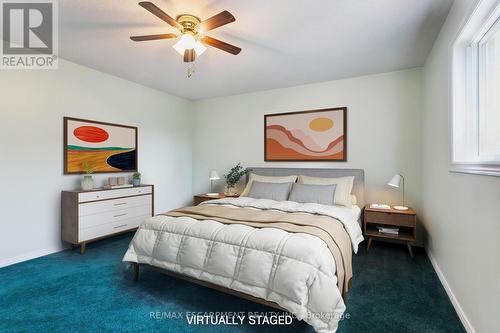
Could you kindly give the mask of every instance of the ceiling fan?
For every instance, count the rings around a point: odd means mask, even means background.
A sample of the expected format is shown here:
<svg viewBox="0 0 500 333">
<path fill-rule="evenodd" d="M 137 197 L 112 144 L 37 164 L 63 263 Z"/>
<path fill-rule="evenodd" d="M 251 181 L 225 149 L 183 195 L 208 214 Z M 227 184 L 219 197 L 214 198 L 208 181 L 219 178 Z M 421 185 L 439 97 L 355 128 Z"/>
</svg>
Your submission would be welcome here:
<svg viewBox="0 0 500 333">
<path fill-rule="evenodd" d="M 194 63 L 195 59 L 207 50 L 206 45 L 211 46 L 235 55 L 240 54 L 241 48 L 235 46 L 211 37 L 205 35 L 204 33 L 235 21 L 234 16 L 226 10 L 203 21 L 196 16 L 184 14 L 179 16 L 175 19 L 167 14 L 154 4 L 148 1 L 143 1 L 138 4 L 173 27 L 179 30 L 180 34 L 176 33 L 157 34 L 153 35 L 135 36 L 131 36 L 130 39 L 137 42 L 164 39 L 170 39 L 179 38 L 173 48 L 182 55 L 185 63 Z M 191 76 L 188 68 L 188 77 Z"/>
</svg>

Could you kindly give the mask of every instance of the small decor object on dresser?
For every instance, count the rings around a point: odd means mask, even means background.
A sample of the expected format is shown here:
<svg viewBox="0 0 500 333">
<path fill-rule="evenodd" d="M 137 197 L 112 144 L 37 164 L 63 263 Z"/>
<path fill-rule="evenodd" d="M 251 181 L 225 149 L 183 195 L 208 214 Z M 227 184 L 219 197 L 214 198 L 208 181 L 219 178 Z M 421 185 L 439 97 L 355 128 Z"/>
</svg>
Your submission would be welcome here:
<svg viewBox="0 0 500 333">
<path fill-rule="evenodd" d="M 117 182 L 118 186 L 122 186 L 125 185 L 125 177 L 117 177 Z"/>
<path fill-rule="evenodd" d="M 265 140 L 264 161 L 346 161 L 347 119 L 346 115 L 347 107 L 345 107 L 316 110 L 265 115 Z"/>
<path fill-rule="evenodd" d="M 82 161 L 91 161 L 96 164 L 93 169 L 94 173 L 130 172 L 137 171 L 137 127 L 113 124 L 88 120 L 64 117 L 64 174 L 84 173 L 86 171 L 82 167 Z"/>
<path fill-rule="evenodd" d="M 411 242 L 416 241 L 416 213 L 413 209 L 409 208 L 406 210 L 399 210 L 392 208 L 387 209 L 379 208 L 374 208 L 370 205 L 366 205 L 364 213 L 364 234 L 368 239 L 367 251 L 371 246 L 372 240 L 375 238 L 382 240 L 392 239 L 406 242 L 411 257 L 413 257 Z"/>
<path fill-rule="evenodd" d="M 118 181 L 117 177 L 108 177 L 108 185 L 109 187 L 113 187 L 118 185 Z"/>
<path fill-rule="evenodd" d="M 239 162 L 237 165 L 230 169 L 228 173 L 224 175 L 224 177 L 226 181 L 226 185 L 224 193 L 225 196 L 237 196 L 238 194 L 235 188 L 238 183 L 243 176 L 247 174 L 247 169 L 243 168 Z"/>
<path fill-rule="evenodd" d="M 83 178 L 81 182 L 82 191 L 83 190 L 92 190 L 94 186 L 94 182 L 92 176 L 94 164 L 91 163 L 87 161 L 84 161 L 82 167 L 82 168 L 86 174 Z"/>
<path fill-rule="evenodd" d="M 137 172 L 135 172 L 134 174 L 133 172 L 132 178 L 133 186 L 139 186 L 141 182 L 141 173 Z"/>
<path fill-rule="evenodd" d="M 104 187 L 107 189 L 115 189 L 120 188 L 133 187 L 133 185 L 125 182 L 125 177 L 108 177 L 108 182 L 107 186 Z"/>
</svg>

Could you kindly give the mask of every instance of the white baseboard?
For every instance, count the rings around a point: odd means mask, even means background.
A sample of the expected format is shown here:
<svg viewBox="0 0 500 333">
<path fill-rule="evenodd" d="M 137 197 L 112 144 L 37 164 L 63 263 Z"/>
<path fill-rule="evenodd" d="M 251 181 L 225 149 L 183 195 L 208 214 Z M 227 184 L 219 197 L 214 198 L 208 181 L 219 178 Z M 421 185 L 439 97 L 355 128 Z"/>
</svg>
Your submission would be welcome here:
<svg viewBox="0 0 500 333">
<path fill-rule="evenodd" d="M 60 246 L 56 246 L 58 247 L 52 247 L 30 252 L 25 254 L 10 258 L 2 259 L 0 261 L 0 268 L 4 267 L 25 261 L 37 258 L 43 256 L 59 252 L 64 250 L 67 248 Z"/>
<path fill-rule="evenodd" d="M 443 286 L 455 309 L 463 325 L 468 333 L 477 333 L 472 326 L 465 313 L 459 303 L 453 292 L 444 275 L 438 265 L 436 260 L 431 251 L 427 247 L 426 252 L 430 260 L 433 267 L 437 274 L 439 279 Z"/>
</svg>

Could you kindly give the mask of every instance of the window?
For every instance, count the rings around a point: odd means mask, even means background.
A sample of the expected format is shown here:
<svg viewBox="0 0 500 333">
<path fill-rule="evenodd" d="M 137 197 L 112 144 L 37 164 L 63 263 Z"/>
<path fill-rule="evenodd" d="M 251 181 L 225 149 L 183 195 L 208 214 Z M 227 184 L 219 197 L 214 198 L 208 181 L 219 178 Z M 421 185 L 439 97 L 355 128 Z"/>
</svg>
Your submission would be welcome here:
<svg viewBox="0 0 500 333">
<path fill-rule="evenodd" d="M 478 107 L 479 129 L 479 157 L 488 160 L 495 160 L 500 161 L 500 21 L 497 19 L 493 26 L 484 35 L 477 44 L 478 52 Z"/>
<path fill-rule="evenodd" d="M 495 0 L 482 0 L 460 32 L 452 47 L 451 73 L 452 77 L 451 102 L 452 135 L 451 143 L 453 171 L 460 171 L 487 174 L 500 175 L 500 4 Z"/>
</svg>

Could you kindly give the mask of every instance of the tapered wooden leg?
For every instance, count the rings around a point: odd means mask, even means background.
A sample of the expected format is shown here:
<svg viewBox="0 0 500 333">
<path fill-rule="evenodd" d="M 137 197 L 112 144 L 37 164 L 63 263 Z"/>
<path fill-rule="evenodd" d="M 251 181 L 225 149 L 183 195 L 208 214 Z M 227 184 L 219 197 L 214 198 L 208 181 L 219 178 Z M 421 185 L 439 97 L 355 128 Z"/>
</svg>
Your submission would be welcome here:
<svg viewBox="0 0 500 333">
<path fill-rule="evenodd" d="M 137 263 L 133 263 L 134 279 L 134 281 L 138 281 L 139 277 L 139 264 Z"/>
<path fill-rule="evenodd" d="M 370 237 L 369 236 L 367 247 L 367 252 L 370 248 L 372 243 L 372 239 L 374 238 Z"/>
<path fill-rule="evenodd" d="M 408 251 L 409 251 L 411 257 L 413 258 L 414 256 L 412 250 L 412 248 L 410 242 L 407 242 Z"/>
<path fill-rule="evenodd" d="M 81 242 L 80 249 L 80 254 L 84 254 L 84 253 L 86 249 L 86 244 L 84 241 L 82 244 Z"/>
</svg>

